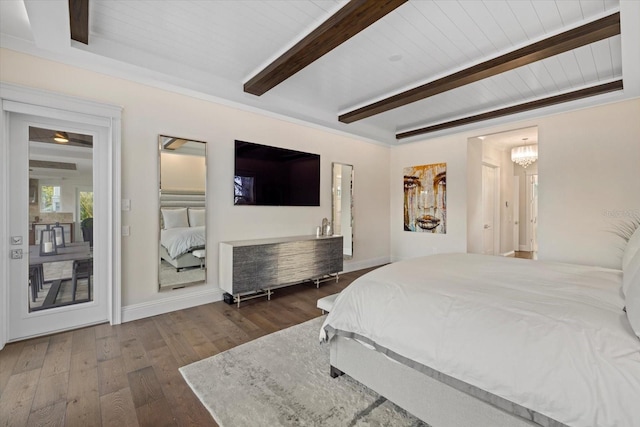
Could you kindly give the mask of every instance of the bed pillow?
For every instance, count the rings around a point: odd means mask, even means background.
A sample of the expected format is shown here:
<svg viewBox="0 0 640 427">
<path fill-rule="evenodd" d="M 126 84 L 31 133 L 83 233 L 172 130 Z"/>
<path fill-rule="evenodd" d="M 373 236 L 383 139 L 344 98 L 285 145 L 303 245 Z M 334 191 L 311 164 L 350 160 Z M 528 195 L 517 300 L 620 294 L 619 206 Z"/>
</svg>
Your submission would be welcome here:
<svg viewBox="0 0 640 427">
<path fill-rule="evenodd" d="M 194 227 L 205 226 L 205 208 L 188 208 L 188 213 L 189 227 Z"/>
<path fill-rule="evenodd" d="M 636 254 L 636 253 L 640 251 L 640 227 L 638 227 L 632 235 L 628 241 L 623 254 L 622 263 L 622 270 L 624 271 Z"/>
<path fill-rule="evenodd" d="M 164 229 L 167 229 L 183 227 L 189 227 L 189 224 L 187 214 L 187 208 L 178 208 L 176 209 L 161 209 L 162 215 L 163 217 Z"/>
<path fill-rule="evenodd" d="M 632 259 L 627 263 L 626 267 L 623 271 L 623 283 L 622 287 L 623 293 L 626 296 L 633 282 L 640 280 L 640 251 L 637 251 Z"/>
<path fill-rule="evenodd" d="M 625 294 L 625 301 L 627 317 L 632 328 L 637 336 L 640 338 L 640 270 L 629 278 L 629 285 L 626 293 Z M 640 256 L 640 252 L 636 255 Z"/>
</svg>

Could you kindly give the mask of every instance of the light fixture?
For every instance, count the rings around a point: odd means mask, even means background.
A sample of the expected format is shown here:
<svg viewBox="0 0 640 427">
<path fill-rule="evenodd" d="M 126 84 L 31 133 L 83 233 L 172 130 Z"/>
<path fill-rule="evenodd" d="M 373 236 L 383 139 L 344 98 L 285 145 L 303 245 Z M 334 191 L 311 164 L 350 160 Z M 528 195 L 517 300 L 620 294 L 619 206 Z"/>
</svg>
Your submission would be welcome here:
<svg viewBox="0 0 640 427">
<path fill-rule="evenodd" d="M 54 141 L 61 143 L 65 143 L 69 142 L 68 134 L 65 132 L 56 132 L 53 139 L 54 139 Z"/>
<path fill-rule="evenodd" d="M 512 148 L 511 153 L 511 160 L 515 163 L 525 168 L 533 163 L 537 160 L 538 156 L 538 144 L 528 145 L 516 147 Z"/>
</svg>

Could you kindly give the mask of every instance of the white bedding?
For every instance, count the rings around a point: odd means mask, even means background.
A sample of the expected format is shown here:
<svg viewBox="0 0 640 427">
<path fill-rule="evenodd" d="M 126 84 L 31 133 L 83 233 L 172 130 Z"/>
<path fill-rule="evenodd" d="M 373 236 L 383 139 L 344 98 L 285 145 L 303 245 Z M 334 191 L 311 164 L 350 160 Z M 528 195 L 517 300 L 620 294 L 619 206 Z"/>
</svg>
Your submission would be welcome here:
<svg viewBox="0 0 640 427">
<path fill-rule="evenodd" d="M 451 254 L 418 258 L 388 265 L 361 277 L 340 293 L 321 330 L 321 339 L 327 338 L 325 329 L 352 332 L 374 344 L 500 397 L 570 426 L 640 426 L 640 341 L 634 334 L 623 311 L 624 302 L 621 293 L 621 271 L 600 268 L 469 254 Z"/>
<path fill-rule="evenodd" d="M 169 255 L 174 259 L 183 254 L 188 252 L 193 249 L 205 247 L 205 229 L 204 225 L 199 227 L 181 227 L 161 230 L 161 244 L 166 248 Z"/>
</svg>

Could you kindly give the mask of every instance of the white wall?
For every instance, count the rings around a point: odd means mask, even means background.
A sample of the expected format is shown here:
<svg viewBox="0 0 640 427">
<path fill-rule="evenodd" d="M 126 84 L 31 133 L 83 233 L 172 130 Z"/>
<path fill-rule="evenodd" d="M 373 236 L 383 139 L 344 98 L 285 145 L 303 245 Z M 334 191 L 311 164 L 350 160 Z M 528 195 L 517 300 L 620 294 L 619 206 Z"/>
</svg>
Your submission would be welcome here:
<svg viewBox="0 0 640 427">
<path fill-rule="evenodd" d="M 640 215 L 640 99 L 628 101 L 552 116 L 540 121 L 539 132 L 539 225 L 538 230 L 539 258 L 619 268 L 621 261 L 621 241 L 611 232 L 615 226 L 632 215 Z"/>
<path fill-rule="evenodd" d="M 184 298 L 218 286 L 217 269 L 219 241 L 292 235 L 313 234 L 323 217 L 331 218 L 331 162 L 340 162 L 355 165 L 355 247 L 353 260 L 345 263 L 345 269 L 350 270 L 382 263 L 389 261 L 389 209 L 388 148 L 338 134 L 277 119 L 166 91 L 11 51 L 1 49 L 0 75 L 3 81 L 122 106 L 122 198 L 131 199 L 131 210 L 122 214 L 122 225 L 130 225 L 130 235 L 122 240 L 122 270 L 123 306 L 142 306 L 170 298 Z M 157 291 L 158 213 L 157 169 L 158 165 L 157 138 L 159 133 L 208 142 L 208 237 L 207 248 L 209 261 L 207 284 L 164 293 Z M 236 139 L 321 154 L 321 207 L 262 207 L 233 205 L 233 144 Z"/>
<path fill-rule="evenodd" d="M 473 248 L 473 228 L 470 223 L 480 192 L 480 159 L 482 154 L 474 136 L 491 134 L 538 125 L 539 157 L 537 164 L 539 175 L 538 246 L 540 259 L 597 265 L 613 268 L 620 268 L 623 241 L 612 233 L 618 223 L 640 213 L 640 99 L 626 101 L 502 125 L 419 141 L 391 149 L 391 213 L 392 259 L 408 258 L 437 252 L 466 251 L 468 243 L 470 253 Z M 429 235 L 402 231 L 402 167 L 442 161 L 448 162 L 448 229 L 452 233 L 445 235 Z M 467 219 L 467 207 L 471 213 Z"/>
<path fill-rule="evenodd" d="M 205 191 L 205 182 L 206 172 L 205 157 L 194 156 L 168 152 L 161 152 L 161 166 L 160 177 L 163 191 Z"/>
<path fill-rule="evenodd" d="M 466 252 L 467 236 L 467 139 L 455 135 L 436 139 L 427 142 L 408 144 L 396 147 L 391 150 L 390 170 L 391 188 L 391 211 L 390 215 L 391 229 L 391 257 L 392 261 L 411 258 L 425 254 L 452 252 Z M 432 164 L 435 163 L 447 163 L 447 179 L 446 183 L 447 199 L 447 234 L 416 233 L 404 231 L 403 222 L 404 191 L 403 186 L 403 167 Z"/>
</svg>

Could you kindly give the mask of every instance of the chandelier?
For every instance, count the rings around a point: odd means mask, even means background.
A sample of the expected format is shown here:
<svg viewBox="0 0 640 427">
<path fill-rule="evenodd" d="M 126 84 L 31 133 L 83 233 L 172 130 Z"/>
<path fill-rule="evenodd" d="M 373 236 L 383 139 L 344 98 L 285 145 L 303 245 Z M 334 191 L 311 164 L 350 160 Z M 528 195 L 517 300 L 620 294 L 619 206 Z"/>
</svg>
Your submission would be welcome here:
<svg viewBox="0 0 640 427">
<path fill-rule="evenodd" d="M 538 145 L 536 144 L 534 145 L 530 145 L 515 147 L 511 150 L 511 160 L 517 164 L 525 168 L 530 165 L 537 160 L 538 156 Z"/>
</svg>

